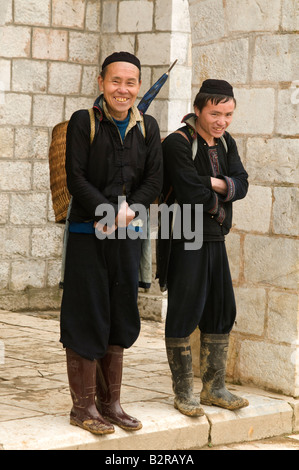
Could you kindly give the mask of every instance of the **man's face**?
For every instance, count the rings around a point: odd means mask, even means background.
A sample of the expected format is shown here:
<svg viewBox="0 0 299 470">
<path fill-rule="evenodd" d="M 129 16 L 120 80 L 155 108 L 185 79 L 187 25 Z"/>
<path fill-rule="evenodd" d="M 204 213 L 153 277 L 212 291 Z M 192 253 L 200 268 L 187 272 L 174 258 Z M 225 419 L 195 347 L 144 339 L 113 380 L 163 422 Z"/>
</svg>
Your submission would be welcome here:
<svg viewBox="0 0 299 470">
<path fill-rule="evenodd" d="M 196 127 L 198 132 L 210 145 L 214 143 L 214 138 L 220 138 L 223 134 L 232 121 L 235 104 L 232 98 L 228 102 L 220 102 L 218 105 L 214 104 L 209 100 L 206 106 L 202 109 L 201 113 L 195 106 L 195 113 L 197 117 Z"/>
<path fill-rule="evenodd" d="M 100 90 L 104 93 L 104 97 L 106 101 L 109 111 L 112 117 L 118 120 L 123 120 L 128 116 L 128 111 L 133 105 L 138 95 L 141 84 L 139 80 L 140 73 L 138 68 L 133 64 L 126 62 L 115 62 L 108 65 L 104 79 L 99 75 L 98 81 Z"/>
</svg>

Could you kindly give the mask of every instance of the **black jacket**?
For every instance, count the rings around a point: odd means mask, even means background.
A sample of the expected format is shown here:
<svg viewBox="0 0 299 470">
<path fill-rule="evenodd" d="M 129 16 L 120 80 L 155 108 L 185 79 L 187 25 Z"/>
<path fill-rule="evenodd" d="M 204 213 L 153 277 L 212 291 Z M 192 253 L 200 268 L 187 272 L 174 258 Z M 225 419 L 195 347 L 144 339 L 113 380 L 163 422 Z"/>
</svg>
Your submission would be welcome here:
<svg viewBox="0 0 299 470">
<path fill-rule="evenodd" d="M 163 141 L 164 177 L 163 198 L 169 193 L 169 189 L 172 188 L 167 204 L 172 204 L 175 200 L 181 206 L 188 204 L 195 208 L 194 204 L 201 204 L 203 208 L 203 241 L 223 241 L 225 236 L 230 230 L 232 223 L 232 202 L 245 197 L 248 189 L 248 175 L 244 168 L 237 150 L 236 142 L 227 131 L 224 136 L 227 146 L 227 151 L 219 138 L 216 146 L 218 158 L 217 169 L 213 169 L 209 152 L 209 147 L 203 138 L 195 133 L 195 115 L 188 115 L 183 121 L 187 124 L 179 130 L 186 134 L 187 140 L 179 133 L 172 133 Z M 158 239 L 157 248 L 157 276 L 160 280 L 160 286 L 165 286 L 171 242 Z M 211 189 L 210 176 L 226 179 L 228 187 L 228 193 L 226 197 L 222 197 Z M 198 149 L 194 162 L 192 158 L 192 133 L 197 139 Z M 194 220 L 191 219 L 192 227 L 194 230 Z M 184 240 L 182 228 L 182 239 Z"/>
<path fill-rule="evenodd" d="M 97 206 L 103 203 L 110 204 L 114 207 L 116 215 L 118 211 L 118 196 L 125 196 L 129 205 L 136 203 L 141 204 L 148 208 L 160 193 L 162 187 L 163 175 L 162 150 L 159 129 L 155 119 L 148 115 L 143 116 L 146 132 L 145 138 L 137 124 L 133 125 L 122 142 L 117 126 L 105 113 L 102 107 L 98 105 L 95 110 L 100 122 L 93 142 L 90 146 L 90 120 L 88 110 L 79 110 L 72 115 L 67 129 L 66 168 L 68 189 L 73 198 L 71 211 L 69 219 L 72 222 L 82 222 L 100 219 L 94 215 Z M 140 118 L 139 112 L 135 109 L 130 111 L 134 118 Z"/>
</svg>

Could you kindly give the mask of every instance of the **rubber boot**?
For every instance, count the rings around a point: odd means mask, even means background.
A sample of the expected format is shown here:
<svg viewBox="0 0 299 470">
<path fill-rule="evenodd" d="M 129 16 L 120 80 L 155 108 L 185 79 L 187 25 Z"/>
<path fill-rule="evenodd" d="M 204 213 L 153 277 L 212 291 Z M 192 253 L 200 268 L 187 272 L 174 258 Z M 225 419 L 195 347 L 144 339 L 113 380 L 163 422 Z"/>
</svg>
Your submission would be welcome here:
<svg viewBox="0 0 299 470">
<path fill-rule="evenodd" d="M 105 357 L 97 361 L 97 397 L 96 402 L 98 409 L 104 418 L 110 422 L 128 431 L 135 431 L 142 428 L 142 423 L 135 418 L 125 413 L 120 403 L 120 394 L 122 378 L 123 362 L 123 348 L 119 346 L 109 346 Z"/>
<path fill-rule="evenodd" d="M 200 405 L 200 401 L 193 395 L 193 377 L 192 358 L 190 342 L 190 337 L 184 338 L 165 338 L 166 348 L 168 360 L 172 376 L 172 383 L 175 396 L 174 401 L 174 407 L 179 410 L 183 414 L 189 416 L 202 416 L 204 412 Z"/>
<path fill-rule="evenodd" d="M 80 427 L 94 434 L 100 435 L 113 433 L 115 431 L 113 426 L 109 422 L 105 421 L 99 413 L 95 405 L 96 377 L 96 361 L 93 361 L 83 358 L 73 351 L 67 348 L 66 351 L 67 365 L 67 369 L 70 391 L 73 403 L 73 406 L 70 415 L 70 424 Z"/>
<path fill-rule="evenodd" d="M 231 393 L 225 387 L 226 366 L 229 340 L 229 334 L 207 334 L 201 333 L 200 362 L 200 372 L 203 385 L 202 391 L 200 396 L 202 404 L 209 405 L 215 405 L 230 410 L 236 410 L 248 406 L 249 404 L 247 400 Z"/>
</svg>

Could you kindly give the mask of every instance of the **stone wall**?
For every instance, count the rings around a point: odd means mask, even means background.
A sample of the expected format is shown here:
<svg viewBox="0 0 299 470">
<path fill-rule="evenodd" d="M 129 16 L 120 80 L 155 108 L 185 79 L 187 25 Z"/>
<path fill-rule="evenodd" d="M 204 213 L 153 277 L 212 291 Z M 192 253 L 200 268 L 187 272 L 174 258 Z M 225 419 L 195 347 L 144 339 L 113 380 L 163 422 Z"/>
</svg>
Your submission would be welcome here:
<svg viewBox="0 0 299 470">
<path fill-rule="evenodd" d="M 227 243 L 237 299 L 238 316 L 232 339 L 229 368 L 231 378 L 273 389 L 295 396 L 299 394 L 299 367 L 298 256 L 299 214 L 298 207 L 299 178 L 298 139 L 298 67 L 298 2 L 290 0 L 275 0 L 271 2 L 260 0 L 189 0 L 192 35 L 193 75 L 193 93 L 197 91 L 201 81 L 209 77 L 218 77 L 229 81 L 234 85 L 237 102 L 237 107 L 230 131 L 237 140 L 242 159 L 249 174 L 250 186 L 248 197 L 235 203 L 233 232 L 227 237 Z"/>
<path fill-rule="evenodd" d="M 142 63 L 142 86 L 139 97 L 165 72 L 174 60 L 179 59 L 168 80 L 148 111 L 157 117 L 163 135 L 176 128 L 181 118 L 190 108 L 191 85 L 191 51 L 188 0 L 128 0 L 1 0 L 0 17 L 0 260 L 0 308 L 16 310 L 59 308 L 61 293 L 58 288 L 60 273 L 63 227 L 55 224 L 49 185 L 48 151 L 53 125 L 69 118 L 75 110 L 90 107 L 98 93 L 97 78 L 101 62 L 107 55 L 116 50 L 125 50 L 138 54 Z M 172 14 L 177 7 L 181 13 L 178 17 Z"/>
<path fill-rule="evenodd" d="M 298 28 L 298 1 L 288 0 L 142 0 L 1 0 L 0 19 L 0 307 L 12 310 L 59 308 L 61 293 L 59 289 L 62 228 L 54 223 L 49 187 L 48 152 L 52 128 L 56 123 L 69 118 L 74 110 L 90 107 L 98 92 L 96 80 L 102 59 L 112 51 L 124 49 L 139 55 L 143 66 L 141 96 L 167 69 L 174 60 L 179 59 L 166 84 L 149 109 L 159 122 L 162 136 L 177 128 L 183 115 L 191 109 L 192 101 L 203 79 L 217 76 L 233 83 L 238 104 L 231 132 L 237 140 L 241 156 L 250 176 L 250 189 L 247 198 L 235 204 L 234 227 L 227 241 L 238 306 L 238 319 L 232 338 L 228 373 L 234 381 L 248 382 L 296 396 L 299 388 L 298 328 L 298 119 L 298 57 L 295 50 Z M 165 312 L 165 305 L 154 283 L 152 297 L 147 299 L 150 309 Z"/>
</svg>

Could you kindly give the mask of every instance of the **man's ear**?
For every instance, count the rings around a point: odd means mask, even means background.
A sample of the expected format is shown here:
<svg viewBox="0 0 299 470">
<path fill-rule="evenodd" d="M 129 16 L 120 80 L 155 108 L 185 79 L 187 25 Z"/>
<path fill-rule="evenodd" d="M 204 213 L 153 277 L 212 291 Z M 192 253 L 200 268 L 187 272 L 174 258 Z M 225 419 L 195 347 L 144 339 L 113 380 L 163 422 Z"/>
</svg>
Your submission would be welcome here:
<svg viewBox="0 0 299 470">
<path fill-rule="evenodd" d="M 102 93 L 103 89 L 103 79 L 101 75 L 99 75 L 98 78 L 98 83 L 99 89 Z"/>
</svg>

